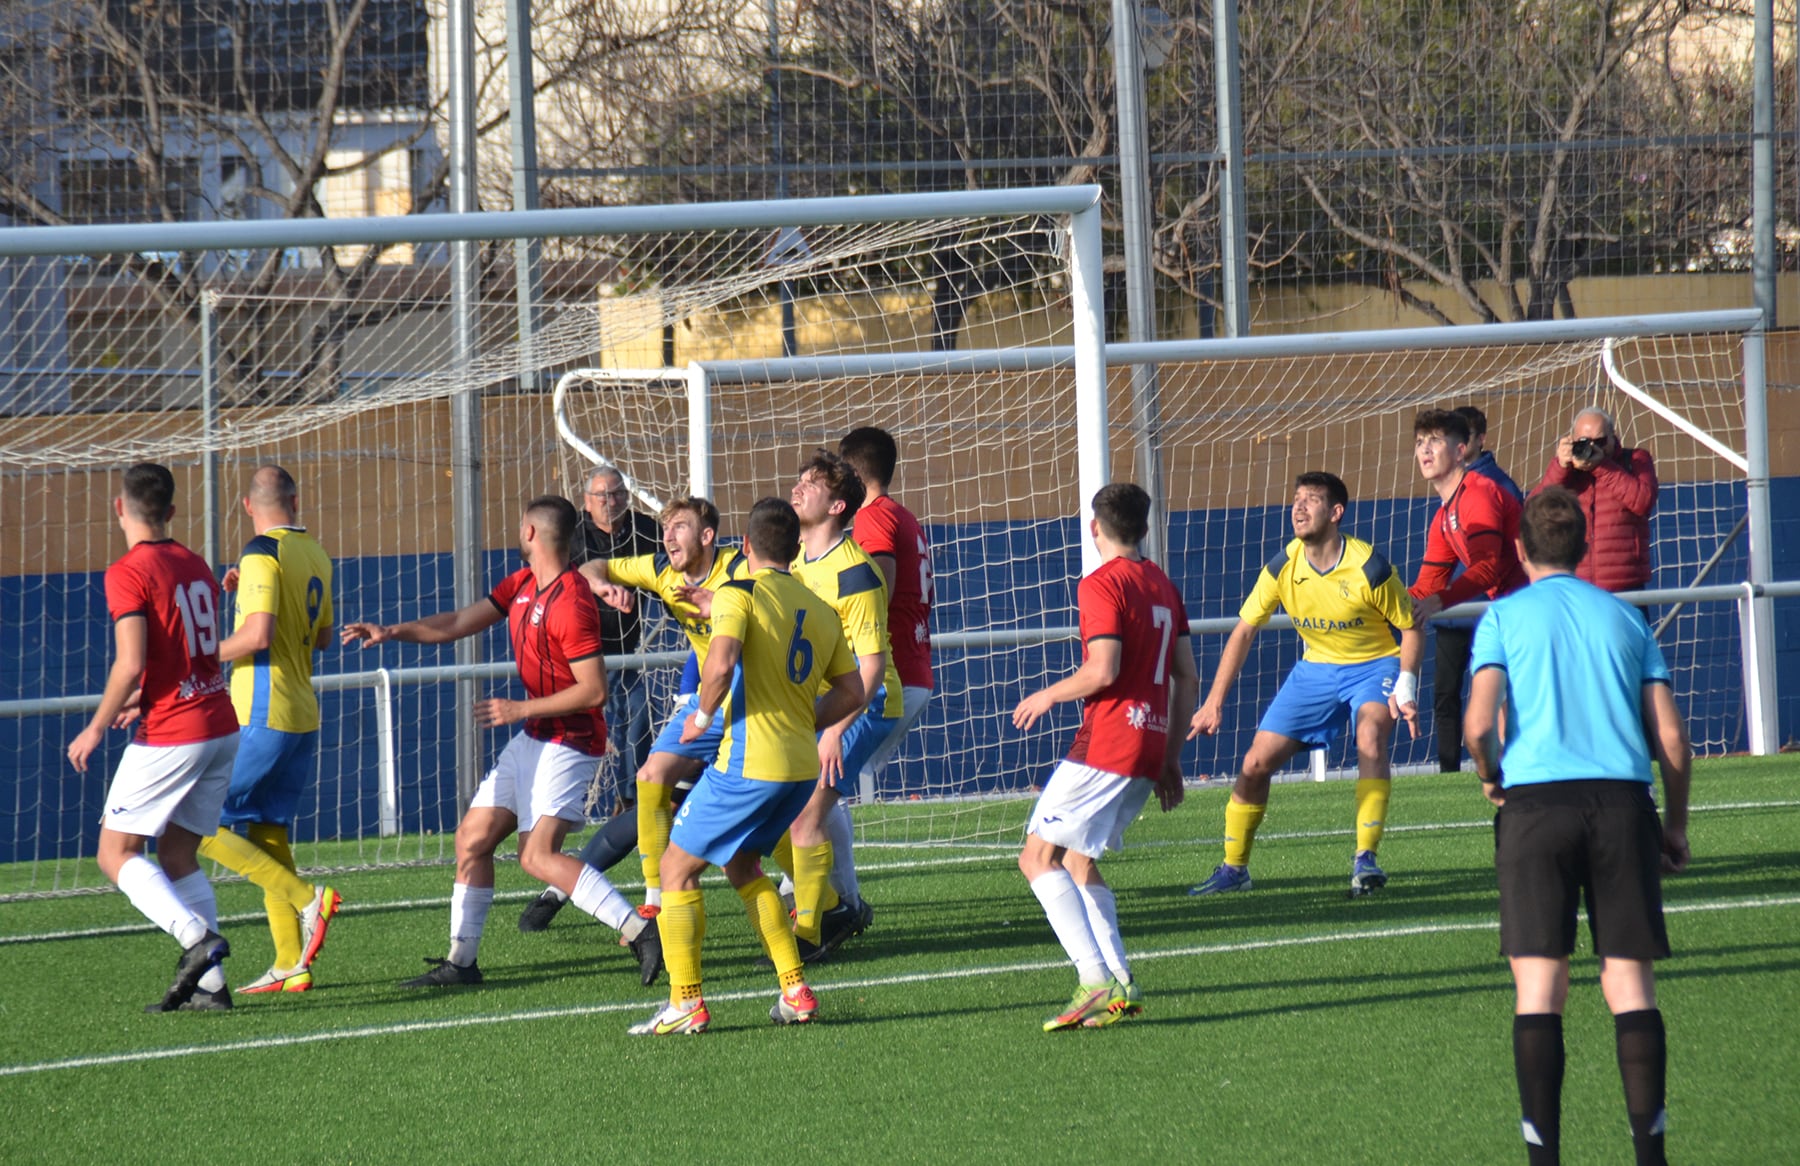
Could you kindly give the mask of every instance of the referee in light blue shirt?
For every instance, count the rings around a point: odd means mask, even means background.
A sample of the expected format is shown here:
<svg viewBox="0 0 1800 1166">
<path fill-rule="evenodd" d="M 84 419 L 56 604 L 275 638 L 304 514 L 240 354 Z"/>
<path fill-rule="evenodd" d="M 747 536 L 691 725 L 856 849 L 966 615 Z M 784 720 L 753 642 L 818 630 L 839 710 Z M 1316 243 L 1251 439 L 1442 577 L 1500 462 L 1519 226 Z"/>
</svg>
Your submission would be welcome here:
<svg viewBox="0 0 1800 1166">
<path fill-rule="evenodd" d="M 1584 897 L 1605 1000 L 1614 1016 L 1617 1051 L 1637 1163 L 1664 1163 L 1666 1038 L 1655 998 L 1653 960 L 1670 955 L 1660 897 L 1660 874 L 1683 870 L 1689 857 L 1686 835 L 1691 759 L 1686 727 L 1670 690 L 1668 670 L 1647 623 L 1632 607 L 1573 575 L 1586 549 L 1585 519 L 1574 494 L 1552 486 L 1525 503 L 1519 554 L 1532 585 L 1494 603 L 1476 628 L 1471 659 L 1473 678 L 1464 731 L 1486 794 L 1500 808 L 1495 827 L 1502 951 L 1510 960 L 1516 991 L 1513 1043 L 1524 1137 L 1532 1166 L 1559 1161 L 1561 1084 L 1564 1072 L 1562 1024 L 1579 903 Z M 1666 803 L 1661 822 L 1652 795 L 1651 755 L 1660 763 Z"/>
</svg>

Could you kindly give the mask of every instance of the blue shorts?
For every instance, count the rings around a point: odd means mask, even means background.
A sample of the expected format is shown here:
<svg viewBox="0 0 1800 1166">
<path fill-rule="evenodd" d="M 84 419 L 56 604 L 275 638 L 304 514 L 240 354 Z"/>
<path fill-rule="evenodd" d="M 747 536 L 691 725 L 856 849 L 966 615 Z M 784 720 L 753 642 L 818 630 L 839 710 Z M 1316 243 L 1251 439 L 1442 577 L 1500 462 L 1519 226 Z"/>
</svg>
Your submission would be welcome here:
<svg viewBox="0 0 1800 1166">
<path fill-rule="evenodd" d="M 1258 730 L 1275 733 L 1310 746 L 1322 747 L 1331 744 L 1341 734 L 1347 714 L 1353 727 L 1358 708 L 1367 703 L 1386 704 L 1400 670 L 1397 655 L 1357 664 L 1331 664 L 1301 660 L 1293 668 L 1259 723 Z"/>
<path fill-rule="evenodd" d="M 722 741 L 726 718 L 716 714 L 711 725 L 695 740 L 685 743 L 680 740 L 688 715 L 694 710 L 697 694 L 689 694 L 681 697 L 668 721 L 655 740 L 650 752 L 672 754 L 710 766 L 716 761 Z"/>
<path fill-rule="evenodd" d="M 746 849 L 765 856 L 769 853 L 805 807 L 817 783 L 812 780 L 788 782 L 760 781 L 732 775 L 710 765 L 677 812 L 669 841 L 686 852 L 721 867 Z"/>
<path fill-rule="evenodd" d="M 838 787 L 841 796 L 855 796 L 858 792 L 858 782 L 864 769 L 882 746 L 887 742 L 900 718 L 877 716 L 871 711 L 866 711 L 846 728 L 842 741 L 843 776 Z M 878 692 L 876 699 L 871 702 L 871 710 L 885 702 Z"/>
<path fill-rule="evenodd" d="M 219 823 L 229 829 L 255 822 L 290 826 L 298 812 L 300 798 L 315 769 L 318 732 L 290 733 L 253 725 L 240 728 L 239 745 Z"/>
</svg>

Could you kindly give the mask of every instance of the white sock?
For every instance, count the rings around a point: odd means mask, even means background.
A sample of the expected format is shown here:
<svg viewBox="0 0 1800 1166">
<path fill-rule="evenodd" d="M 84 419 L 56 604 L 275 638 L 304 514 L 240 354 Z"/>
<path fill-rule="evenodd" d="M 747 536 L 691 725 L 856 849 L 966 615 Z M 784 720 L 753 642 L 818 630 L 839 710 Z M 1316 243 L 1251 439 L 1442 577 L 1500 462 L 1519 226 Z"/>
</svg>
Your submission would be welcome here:
<svg viewBox="0 0 1800 1166">
<path fill-rule="evenodd" d="M 453 888 L 451 911 L 449 962 L 465 968 L 475 963 L 479 945 L 494 895 L 493 887 L 474 887 L 456 882 Z"/>
<path fill-rule="evenodd" d="M 226 980 L 221 965 L 215 964 L 207 969 L 198 982 L 198 989 L 215 994 L 226 986 Z"/>
<path fill-rule="evenodd" d="M 1056 936 L 1075 966 L 1081 985 L 1096 987 L 1107 983 L 1107 967 L 1096 942 L 1089 922 L 1085 901 L 1068 870 L 1058 867 L 1041 875 L 1029 885 L 1040 902 Z"/>
<path fill-rule="evenodd" d="M 842 901 L 855 908 L 861 903 L 860 889 L 854 861 L 853 848 L 854 835 L 852 819 L 847 805 L 840 798 L 823 819 L 824 831 L 833 848 L 832 884 Z"/>
<path fill-rule="evenodd" d="M 184 949 L 199 941 L 208 929 L 206 920 L 186 906 L 160 867 L 140 854 L 127 859 L 118 874 L 116 884 L 136 909 L 154 924 L 172 936 Z"/>
<path fill-rule="evenodd" d="M 1103 884 L 1077 884 L 1077 890 L 1084 902 L 1091 931 L 1106 963 L 1115 978 L 1122 983 L 1130 983 L 1131 976 L 1117 922 L 1115 896 L 1110 886 Z"/>
<path fill-rule="evenodd" d="M 584 863 L 570 899 L 575 906 L 616 930 L 623 930 L 629 920 L 638 918 L 630 903 L 614 888 L 602 873 Z"/>
<path fill-rule="evenodd" d="M 203 871 L 196 870 L 180 879 L 171 881 L 171 885 L 183 904 L 204 920 L 209 930 L 217 931 L 217 912 L 216 899 L 210 883 Z"/>
</svg>

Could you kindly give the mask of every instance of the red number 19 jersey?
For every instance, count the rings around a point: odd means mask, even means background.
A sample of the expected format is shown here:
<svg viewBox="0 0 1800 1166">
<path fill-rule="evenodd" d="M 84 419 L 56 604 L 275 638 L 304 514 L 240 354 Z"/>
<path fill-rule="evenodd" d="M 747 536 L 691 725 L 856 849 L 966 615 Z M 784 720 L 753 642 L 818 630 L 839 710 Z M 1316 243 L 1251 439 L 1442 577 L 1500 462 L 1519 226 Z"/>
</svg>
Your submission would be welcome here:
<svg viewBox="0 0 1800 1166">
<path fill-rule="evenodd" d="M 1082 580 L 1078 589 L 1079 625 L 1085 662 L 1091 641 L 1106 638 L 1122 641 L 1120 671 L 1112 684 L 1084 701 L 1083 721 L 1068 756 L 1070 760 L 1125 777 L 1157 778 L 1162 768 L 1168 731 L 1170 664 L 1174 651 L 1189 651 L 1187 614 L 1178 591 L 1162 570 L 1152 561 L 1115 557 Z"/>
<path fill-rule="evenodd" d="M 148 745 L 175 745 L 210 740 L 236 732 L 237 720 L 218 658 L 220 589 L 205 561 L 173 539 L 138 542 L 105 571 L 104 586 L 109 615 L 114 622 L 140 616 L 147 622 L 146 658 L 136 741 Z"/>
</svg>

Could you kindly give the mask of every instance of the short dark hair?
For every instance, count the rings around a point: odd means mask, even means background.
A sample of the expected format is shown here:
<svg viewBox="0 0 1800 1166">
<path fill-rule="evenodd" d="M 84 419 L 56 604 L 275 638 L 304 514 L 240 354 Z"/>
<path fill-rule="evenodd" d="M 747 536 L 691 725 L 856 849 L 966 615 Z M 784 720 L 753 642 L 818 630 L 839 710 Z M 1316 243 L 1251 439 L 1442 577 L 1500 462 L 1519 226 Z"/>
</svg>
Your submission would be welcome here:
<svg viewBox="0 0 1800 1166">
<path fill-rule="evenodd" d="M 671 500 L 663 506 L 659 514 L 659 521 L 666 525 L 676 513 L 685 511 L 696 514 L 703 528 L 718 532 L 721 520 L 720 513 L 714 503 L 707 499 L 696 496 L 682 496 Z"/>
<path fill-rule="evenodd" d="M 1329 503 L 1347 509 L 1350 498 L 1346 485 L 1337 475 L 1324 471 L 1310 471 L 1299 474 L 1295 480 L 1295 489 L 1308 488 L 1324 491 Z"/>
<path fill-rule="evenodd" d="M 161 464 L 145 462 L 136 464 L 127 469 L 123 477 L 122 495 L 133 518 L 139 521 L 160 525 L 168 520 L 174 499 L 175 485 L 171 471 Z"/>
<path fill-rule="evenodd" d="M 1536 566 L 1574 571 L 1587 552 L 1586 521 L 1579 500 L 1571 491 L 1559 486 L 1548 486 L 1532 495 L 1524 504 L 1519 533 L 1526 556 Z"/>
<path fill-rule="evenodd" d="M 565 557 L 569 554 L 578 519 L 576 508 L 566 497 L 554 494 L 545 494 L 532 499 L 525 508 L 525 516 L 539 527 L 541 534 L 554 551 Z"/>
<path fill-rule="evenodd" d="M 872 481 L 885 490 L 891 484 L 898 459 L 897 443 L 891 434 L 877 427 L 859 427 L 847 434 L 839 443 L 839 452 L 866 482 Z"/>
<path fill-rule="evenodd" d="M 1467 425 L 1470 437 L 1487 434 L 1488 425 L 1487 419 L 1483 411 L 1473 405 L 1463 405 L 1455 408 L 1451 411 L 1463 418 Z"/>
<path fill-rule="evenodd" d="M 799 477 L 813 472 L 827 487 L 833 500 L 843 502 L 845 508 L 840 520 L 847 526 L 866 498 L 866 489 L 855 467 L 843 457 L 820 446 L 809 459 L 800 466 Z"/>
<path fill-rule="evenodd" d="M 1456 410 L 1429 409 L 1418 413 L 1414 423 L 1414 434 L 1439 433 L 1451 440 L 1465 445 L 1469 442 L 1471 434 L 1469 422 Z"/>
<path fill-rule="evenodd" d="M 1093 497 L 1092 510 L 1103 531 L 1115 541 L 1133 545 L 1140 543 L 1148 534 L 1151 499 L 1143 488 L 1132 482 L 1115 482 L 1102 487 Z"/>
<path fill-rule="evenodd" d="M 745 529 L 745 542 L 759 558 L 784 563 L 792 562 L 798 555 L 800 547 L 800 524 L 798 515 L 789 501 L 771 496 L 758 500 L 750 510 Z"/>
</svg>

